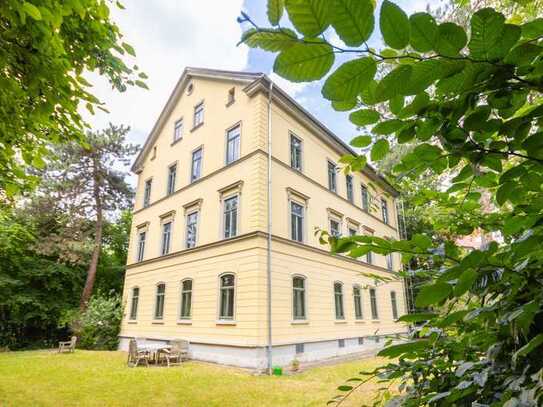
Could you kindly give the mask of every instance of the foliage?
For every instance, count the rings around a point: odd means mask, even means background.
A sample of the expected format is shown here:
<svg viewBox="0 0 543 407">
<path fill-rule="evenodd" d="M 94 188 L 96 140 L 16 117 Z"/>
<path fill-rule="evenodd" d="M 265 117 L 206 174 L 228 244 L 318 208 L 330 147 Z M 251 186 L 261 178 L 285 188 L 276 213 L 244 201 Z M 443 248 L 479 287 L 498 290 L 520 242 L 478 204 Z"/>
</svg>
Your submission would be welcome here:
<svg viewBox="0 0 543 407">
<path fill-rule="evenodd" d="M 78 247 L 92 247 L 92 235 L 86 233 L 69 237 L 68 232 L 74 225 L 67 225 L 68 218 L 57 216 L 55 211 L 37 211 L 31 202 L 17 210 L 6 208 L 0 210 L 0 299 L 0 347 L 7 347 L 13 349 L 55 346 L 59 340 L 66 340 L 69 335 L 69 329 L 65 320 L 67 313 L 73 314 L 78 305 L 78 300 L 85 280 L 85 265 L 90 258 L 90 250 L 82 251 L 74 256 L 68 256 L 69 248 Z M 121 293 L 127 251 L 129 226 L 131 217 L 128 211 L 113 223 L 107 222 L 104 229 L 104 247 L 97 273 L 97 287 L 104 292 L 114 291 Z M 55 244 L 43 244 L 54 240 Z"/>
<path fill-rule="evenodd" d="M 138 73 L 137 66 L 129 67 L 123 62 L 124 54 L 135 55 L 132 47 L 123 41 L 118 27 L 110 19 L 110 6 L 113 0 L 79 0 L 75 1 L 47 0 L 8 0 L 0 2 L 0 114 L 0 189 L 2 198 L 14 196 L 23 187 L 35 185 L 36 179 L 27 177 L 26 167 L 44 168 L 46 162 L 45 157 L 55 153 L 53 146 L 73 141 L 86 145 L 83 129 L 86 125 L 78 109 L 82 105 L 92 113 L 96 107 L 105 110 L 102 103 L 89 91 L 90 84 L 84 77 L 88 72 L 96 72 L 108 79 L 114 89 L 124 91 L 128 85 L 146 86 L 142 80 L 146 78 L 145 73 Z M 116 0 L 117 7 L 124 8 Z"/>
<path fill-rule="evenodd" d="M 77 323 L 78 327 L 76 333 L 78 336 L 78 344 L 81 348 L 99 350 L 116 350 L 118 347 L 120 326 L 123 312 L 121 304 L 121 295 L 111 292 L 109 296 L 99 293 L 92 297 L 86 309 L 81 315 L 77 315 Z"/>
<path fill-rule="evenodd" d="M 77 143 L 69 143 L 58 149 L 58 160 L 53 161 L 42 174 L 43 185 L 41 189 L 51 206 L 61 207 L 61 212 L 68 213 L 72 221 L 78 221 L 80 225 L 94 218 L 93 229 L 94 240 L 91 257 L 88 263 L 87 277 L 80 301 L 80 308 L 84 309 L 91 296 L 98 266 L 103 240 L 104 215 L 108 212 L 126 209 L 130 207 L 134 189 L 125 181 L 126 172 L 122 168 L 128 165 L 132 157 L 136 153 L 138 146 L 126 143 L 126 137 L 129 127 L 110 125 L 104 131 L 88 132 L 86 138 L 88 145 L 84 147 Z"/>
<path fill-rule="evenodd" d="M 391 241 L 374 236 L 359 236 L 328 239 L 333 251 L 359 257 L 370 251 L 380 254 L 399 252 L 406 263 L 416 257 L 432 268 L 423 271 L 432 281 L 419 293 L 416 303 L 422 307 L 435 307 L 435 313 L 420 315 L 422 326 L 411 341 L 401 345 L 388 346 L 381 355 L 400 359 L 375 370 L 373 374 L 390 383 L 399 381 L 399 395 L 382 394 L 388 405 L 418 406 L 422 405 L 535 406 L 543 402 L 543 359 L 537 357 L 543 348 L 543 271 L 543 98 L 543 19 L 513 24 L 492 8 L 483 8 L 472 14 L 468 30 L 452 22 L 438 23 L 428 12 L 409 16 L 387 0 L 379 11 L 381 33 L 388 48 L 376 50 L 364 44 L 371 34 L 375 18 L 372 0 L 336 0 L 318 20 L 321 34 L 318 38 L 308 36 L 305 20 L 289 18 L 296 31 L 279 28 L 261 28 L 247 16 L 242 17 L 253 26 L 241 37 L 250 46 L 268 49 L 271 42 L 278 53 L 273 70 L 286 79 L 299 82 L 321 79 L 331 70 L 337 55 L 341 55 L 341 63 L 324 81 L 323 95 L 338 110 L 357 110 L 350 116 L 371 125 L 374 138 L 370 151 L 373 160 L 382 159 L 395 144 L 412 143 L 413 148 L 394 169 L 397 176 L 414 178 L 430 172 L 437 175 L 446 171 L 456 174 L 447 190 L 427 198 L 448 213 L 446 219 L 452 233 L 468 235 L 476 228 L 502 236 L 482 249 L 466 252 L 449 239 L 436 246 L 426 234 L 415 234 L 409 240 Z M 357 170 L 365 165 L 366 157 L 343 158 L 347 170 Z M 481 194 L 489 196 L 492 204 L 487 212 L 472 216 L 480 207 Z M 314 2 L 298 0 L 297 14 L 310 13 Z M 346 46 L 330 43 L 326 38 L 332 28 Z M 357 386 L 349 383 L 339 389 L 348 393 Z M 342 402 L 342 396 L 332 402 Z"/>
</svg>

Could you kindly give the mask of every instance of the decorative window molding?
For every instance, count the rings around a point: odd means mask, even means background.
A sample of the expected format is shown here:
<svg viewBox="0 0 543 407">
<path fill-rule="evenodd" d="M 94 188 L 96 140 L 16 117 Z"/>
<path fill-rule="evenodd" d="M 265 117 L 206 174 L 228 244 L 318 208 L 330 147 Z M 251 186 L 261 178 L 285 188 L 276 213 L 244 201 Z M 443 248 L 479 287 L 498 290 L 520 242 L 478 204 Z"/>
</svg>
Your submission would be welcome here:
<svg viewBox="0 0 543 407">
<path fill-rule="evenodd" d="M 358 221 L 352 218 L 348 217 L 346 217 L 346 220 L 349 225 L 353 225 L 354 226 L 358 229 L 360 227 L 361 223 Z"/>
<path fill-rule="evenodd" d="M 344 214 L 332 208 L 328 207 L 327 210 L 328 216 L 330 217 L 334 217 L 338 218 L 342 221 L 344 217 Z"/>
<path fill-rule="evenodd" d="M 217 190 L 221 196 L 221 200 L 225 198 L 226 196 L 236 194 L 241 194 L 241 191 L 244 183 L 243 179 L 235 182 Z"/>
<path fill-rule="evenodd" d="M 175 218 L 176 210 L 171 210 L 169 211 L 164 213 L 158 216 L 160 217 L 162 223 L 172 220 Z"/>
<path fill-rule="evenodd" d="M 147 231 L 149 227 L 150 223 L 149 221 L 146 221 L 136 226 L 136 229 L 139 231 L 137 232 Z"/>
<path fill-rule="evenodd" d="M 188 212 L 199 211 L 201 208 L 203 203 L 203 199 L 202 198 L 198 198 L 198 199 L 191 201 L 187 203 L 182 206 L 186 215 Z"/>
<path fill-rule="evenodd" d="M 286 190 L 289 201 L 292 200 L 296 200 L 303 201 L 303 202 L 307 207 L 307 204 L 310 199 L 310 197 L 290 187 L 287 187 Z"/>
</svg>

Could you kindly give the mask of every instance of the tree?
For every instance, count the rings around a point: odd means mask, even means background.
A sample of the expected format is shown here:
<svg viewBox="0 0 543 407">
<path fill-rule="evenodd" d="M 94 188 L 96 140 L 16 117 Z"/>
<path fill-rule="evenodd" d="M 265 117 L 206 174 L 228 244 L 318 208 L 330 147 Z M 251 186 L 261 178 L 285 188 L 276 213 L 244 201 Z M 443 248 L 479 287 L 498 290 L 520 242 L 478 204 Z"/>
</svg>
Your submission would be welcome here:
<svg viewBox="0 0 543 407">
<path fill-rule="evenodd" d="M 390 405 L 432 405 L 537 406 L 543 401 L 543 359 L 537 356 L 543 349 L 543 137 L 543 69 L 543 19 L 510 23 L 493 8 L 482 8 L 471 15 L 469 31 L 452 22 L 437 23 L 429 13 L 406 14 L 394 3 L 384 0 L 379 11 L 379 27 L 385 47 L 379 51 L 366 45 L 376 25 L 373 0 L 269 0 L 268 15 L 272 27 L 262 28 L 243 13 L 241 21 L 252 25 L 241 37 L 247 45 L 278 53 L 273 71 L 287 79 L 298 82 L 319 80 L 328 74 L 321 91 L 337 110 L 354 110 L 349 118 L 357 125 L 371 125 L 375 140 L 362 135 L 351 142 L 354 147 L 371 144 L 370 156 L 373 161 L 384 159 L 393 144 L 413 143 L 413 148 L 393 170 L 400 175 L 414 178 L 429 171 L 437 175 L 447 171 L 456 174 L 445 192 L 429 199 L 447 212 L 448 226 L 467 235 L 475 228 L 500 234 L 502 238 L 479 250 L 465 251 L 449 238 L 437 247 L 426 234 L 414 234 L 410 240 L 392 241 L 370 236 L 327 238 L 333 252 L 359 257 L 370 251 L 382 254 L 400 252 L 405 263 L 416 257 L 426 261 L 431 269 L 422 271 L 432 279 L 419 292 L 415 304 L 433 311 L 403 316 L 402 321 L 423 324 L 406 343 L 386 346 L 379 354 L 396 359 L 370 373 L 387 382 L 399 381 L 399 394 L 380 393 Z M 480 206 L 481 191 L 489 196 L 493 204 L 490 211 L 474 219 L 469 213 Z M 360 170 L 366 163 L 366 156 L 347 156 L 341 159 L 347 170 Z M 363 379 L 355 378 L 338 389 L 349 395 Z M 278 26 L 285 9 L 294 30 Z M 326 40 L 332 28 L 344 45 Z M 335 55 L 348 59 L 335 68 Z M 382 105 L 387 103 L 390 115 L 382 116 Z M 345 396 L 340 396 L 331 402 L 341 403 Z M 384 64 L 392 69 L 377 69 Z"/>
<path fill-rule="evenodd" d="M 122 36 L 117 26 L 110 19 L 109 3 L 113 4 L 113 0 L 82 0 L 72 1 L 50 0 L 7 0 L 0 3 L 0 115 L 0 195 L 2 199 L 13 196 L 23 188 L 36 185 L 37 180 L 28 176 L 25 169 L 30 166 L 41 168 L 45 167 L 44 157 L 54 153 L 55 145 L 73 141 L 81 143 L 85 142 L 83 129 L 86 125 L 78 110 L 83 105 L 92 113 L 95 108 L 104 109 L 103 104 L 88 91 L 90 85 L 84 77 L 87 72 L 97 72 L 107 78 L 115 90 L 124 91 L 129 84 L 145 87 L 145 74 L 137 72 L 137 66 L 130 68 L 123 62 L 122 54 L 135 55 L 133 48 L 122 40 Z M 117 0 L 117 7 L 124 8 Z"/>
<path fill-rule="evenodd" d="M 80 306 L 81 310 L 85 309 L 92 294 L 103 241 L 104 214 L 110 212 L 125 209 L 130 206 L 133 193 L 132 189 L 125 179 L 126 173 L 119 169 L 129 164 L 131 157 L 138 150 L 137 146 L 126 143 L 125 137 L 130 128 L 110 124 L 110 127 L 102 131 L 87 133 L 86 138 L 87 147 L 74 142 L 62 146 L 58 151 L 58 159 L 53 162 L 43 174 L 43 181 L 45 186 L 42 192 L 50 201 L 54 199 L 54 205 L 60 205 L 73 220 L 81 219 L 85 221 L 94 217 L 94 241 L 85 284 L 81 295 Z"/>
</svg>

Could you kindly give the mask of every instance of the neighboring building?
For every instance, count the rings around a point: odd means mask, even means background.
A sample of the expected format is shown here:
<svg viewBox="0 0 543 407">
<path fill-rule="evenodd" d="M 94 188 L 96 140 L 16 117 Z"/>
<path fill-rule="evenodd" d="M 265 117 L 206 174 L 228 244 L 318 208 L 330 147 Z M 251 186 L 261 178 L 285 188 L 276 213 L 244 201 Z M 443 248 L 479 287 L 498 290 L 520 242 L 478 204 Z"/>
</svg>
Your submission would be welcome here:
<svg viewBox="0 0 543 407">
<path fill-rule="evenodd" d="M 379 336 L 406 332 L 406 327 L 394 321 L 406 311 L 403 283 L 396 273 L 400 266 L 400 257 L 373 254 L 358 260 L 331 254 L 314 233 L 315 226 L 337 234 L 373 234 L 377 236 L 398 238 L 395 198 L 398 193 L 371 169 L 347 176 L 337 169 L 340 156 L 353 151 L 274 84 L 269 106 L 270 79 L 262 74 L 186 68 L 132 168 L 139 176 L 124 291 L 125 313 L 120 334 L 122 348 L 126 348 L 129 337 L 143 337 L 157 342 L 180 338 L 189 340 L 192 357 L 227 364 L 263 369 L 269 364 L 268 282 L 271 278 L 271 336 L 273 365 L 286 365 L 295 357 L 302 362 L 372 349 L 385 342 Z M 396 279 L 389 283 L 378 283 L 363 272 Z M 268 203 L 271 207 L 271 239 L 268 243 Z M 271 124 L 272 157 L 268 155 L 268 133 Z M 268 164 L 270 171 L 271 202 L 268 202 Z"/>
</svg>

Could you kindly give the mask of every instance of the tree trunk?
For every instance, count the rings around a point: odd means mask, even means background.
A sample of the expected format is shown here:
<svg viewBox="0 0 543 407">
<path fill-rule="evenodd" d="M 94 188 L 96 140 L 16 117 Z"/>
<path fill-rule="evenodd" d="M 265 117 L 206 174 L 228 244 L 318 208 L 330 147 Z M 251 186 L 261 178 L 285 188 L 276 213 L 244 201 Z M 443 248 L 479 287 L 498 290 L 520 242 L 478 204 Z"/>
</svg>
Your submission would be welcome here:
<svg viewBox="0 0 543 407">
<path fill-rule="evenodd" d="M 96 216 L 95 237 L 94 246 L 92 255 L 88 270 L 85 284 L 80 301 L 80 311 L 85 311 L 91 296 L 96 276 L 97 267 L 101 250 L 102 242 L 103 218 L 102 198 L 100 192 L 100 175 L 98 169 L 98 164 L 96 158 L 93 159 L 94 165 L 94 172 L 93 176 L 94 186 L 93 196 L 95 201 Z"/>
</svg>

